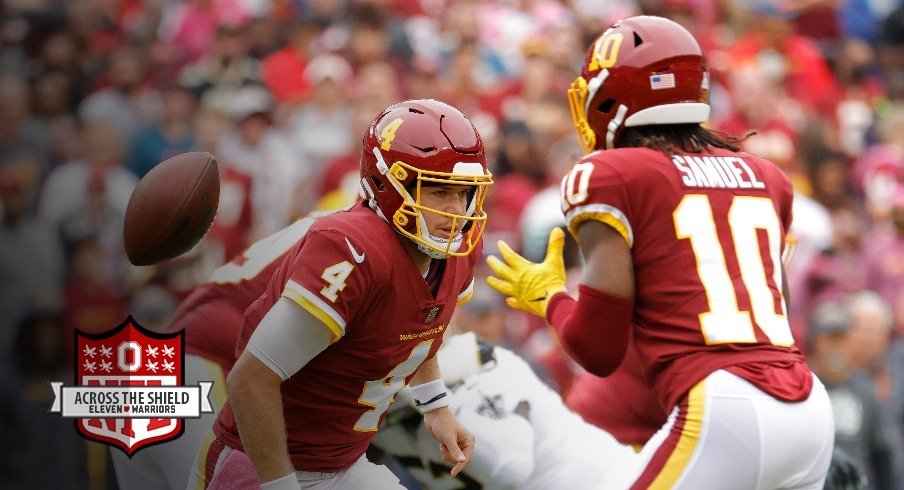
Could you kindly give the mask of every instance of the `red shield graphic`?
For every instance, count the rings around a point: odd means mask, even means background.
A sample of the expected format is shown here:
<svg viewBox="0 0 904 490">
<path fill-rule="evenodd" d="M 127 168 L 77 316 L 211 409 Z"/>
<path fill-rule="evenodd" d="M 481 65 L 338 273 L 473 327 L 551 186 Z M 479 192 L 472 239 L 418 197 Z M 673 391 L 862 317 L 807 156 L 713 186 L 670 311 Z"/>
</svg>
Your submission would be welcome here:
<svg viewBox="0 0 904 490">
<path fill-rule="evenodd" d="M 184 331 L 168 334 L 160 334 L 144 329 L 130 316 L 122 324 L 110 331 L 102 334 L 88 334 L 76 331 L 75 371 L 77 384 L 83 386 L 175 386 L 183 384 L 184 348 Z M 179 419 L 137 418 L 93 418 L 76 420 L 77 430 L 86 438 L 118 447 L 130 456 L 143 447 L 177 438 L 183 433 L 183 421 Z"/>
</svg>

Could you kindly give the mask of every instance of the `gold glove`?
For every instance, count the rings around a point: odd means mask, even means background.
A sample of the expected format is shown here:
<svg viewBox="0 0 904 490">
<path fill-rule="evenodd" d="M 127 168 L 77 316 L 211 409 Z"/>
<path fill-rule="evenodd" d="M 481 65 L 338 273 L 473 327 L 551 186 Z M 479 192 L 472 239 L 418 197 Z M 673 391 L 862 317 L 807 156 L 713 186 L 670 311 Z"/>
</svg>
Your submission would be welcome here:
<svg viewBox="0 0 904 490">
<path fill-rule="evenodd" d="M 545 318 L 549 299 L 558 292 L 565 290 L 566 277 L 563 258 L 564 234 L 560 228 L 553 228 L 550 235 L 546 256 L 542 263 L 534 263 L 524 258 L 515 252 L 503 241 L 498 241 L 498 247 L 505 263 L 493 256 L 488 257 L 487 262 L 498 277 L 492 276 L 487 277 L 487 284 L 507 297 L 506 302 L 510 307 L 532 313 Z"/>
</svg>

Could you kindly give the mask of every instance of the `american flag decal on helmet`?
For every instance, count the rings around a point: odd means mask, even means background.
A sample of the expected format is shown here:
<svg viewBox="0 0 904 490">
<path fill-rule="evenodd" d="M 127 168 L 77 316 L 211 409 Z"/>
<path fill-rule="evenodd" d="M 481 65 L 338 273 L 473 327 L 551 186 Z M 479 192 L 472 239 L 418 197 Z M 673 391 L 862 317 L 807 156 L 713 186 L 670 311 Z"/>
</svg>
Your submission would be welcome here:
<svg viewBox="0 0 904 490">
<path fill-rule="evenodd" d="M 651 89 L 655 90 L 664 89 L 670 89 L 676 87 L 675 78 L 674 74 L 670 73 L 665 74 L 650 75 L 650 83 Z"/>
</svg>

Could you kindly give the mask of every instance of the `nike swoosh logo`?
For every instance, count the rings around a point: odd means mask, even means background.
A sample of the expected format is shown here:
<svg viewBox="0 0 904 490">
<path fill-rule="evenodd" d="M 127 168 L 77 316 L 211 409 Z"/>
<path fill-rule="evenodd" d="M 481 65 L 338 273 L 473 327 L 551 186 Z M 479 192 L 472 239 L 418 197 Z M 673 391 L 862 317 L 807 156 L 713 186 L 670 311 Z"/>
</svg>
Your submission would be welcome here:
<svg viewBox="0 0 904 490">
<path fill-rule="evenodd" d="M 346 236 L 345 240 L 352 255 L 355 262 L 358 264 L 362 263 L 365 259 L 365 253 L 359 253 L 353 246 Z"/>
<path fill-rule="evenodd" d="M 529 300 L 531 302 L 536 302 L 546 300 L 548 297 L 548 292 L 547 292 L 541 297 Z"/>
</svg>

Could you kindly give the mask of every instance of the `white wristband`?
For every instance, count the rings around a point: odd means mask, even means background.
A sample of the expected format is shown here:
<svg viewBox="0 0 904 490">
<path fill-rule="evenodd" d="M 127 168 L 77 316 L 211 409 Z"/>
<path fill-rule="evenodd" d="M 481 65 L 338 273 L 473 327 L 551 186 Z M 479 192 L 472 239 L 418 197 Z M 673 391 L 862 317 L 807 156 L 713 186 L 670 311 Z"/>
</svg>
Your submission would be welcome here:
<svg viewBox="0 0 904 490">
<path fill-rule="evenodd" d="M 301 488 L 296 476 L 295 471 L 283 477 L 261 484 L 261 489 L 274 490 L 300 490 Z"/>
<path fill-rule="evenodd" d="M 436 379 L 436 380 L 409 388 L 415 403 L 416 408 L 422 413 L 426 413 L 441 408 L 449 406 L 451 401 L 446 387 L 442 379 Z"/>
</svg>

